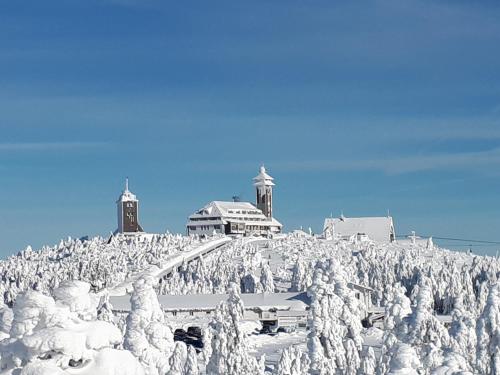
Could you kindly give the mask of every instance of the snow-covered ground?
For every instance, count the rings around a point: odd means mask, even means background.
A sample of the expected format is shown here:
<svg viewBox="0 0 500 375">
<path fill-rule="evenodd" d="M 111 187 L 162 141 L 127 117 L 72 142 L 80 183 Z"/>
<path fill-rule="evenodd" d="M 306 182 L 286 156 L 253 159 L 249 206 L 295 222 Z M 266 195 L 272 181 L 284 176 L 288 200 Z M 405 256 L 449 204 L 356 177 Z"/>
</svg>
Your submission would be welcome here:
<svg viewBox="0 0 500 375">
<path fill-rule="evenodd" d="M 70 240 L 35 251 L 29 248 L 0 263 L 0 289 L 4 298 L 0 310 L 0 374 L 160 374 L 179 375 L 203 373 L 212 374 L 256 374 L 273 373 L 277 375 L 320 374 L 449 374 L 500 374 L 500 265 L 498 260 L 440 249 L 429 242 L 384 244 L 368 241 L 325 240 L 297 232 L 272 239 L 251 238 L 235 239 L 222 236 L 205 239 L 170 234 L 115 238 L 110 242 L 99 237 L 88 241 Z M 255 319 L 249 321 L 241 293 L 279 293 L 284 292 L 308 292 L 307 326 L 287 333 L 260 333 L 259 306 L 255 306 Z M 218 294 L 228 293 L 206 314 L 164 314 L 160 295 L 185 295 Z M 116 317 L 109 297 L 129 294 L 131 299 L 127 312 Z M 377 327 L 362 327 L 362 318 L 371 311 L 384 313 Z M 180 328 L 186 330 L 202 328 L 203 338 L 195 331 L 173 333 Z M 169 299 L 169 311 L 175 310 L 174 299 Z M 360 290 L 366 290 L 368 300 L 360 298 Z"/>
</svg>

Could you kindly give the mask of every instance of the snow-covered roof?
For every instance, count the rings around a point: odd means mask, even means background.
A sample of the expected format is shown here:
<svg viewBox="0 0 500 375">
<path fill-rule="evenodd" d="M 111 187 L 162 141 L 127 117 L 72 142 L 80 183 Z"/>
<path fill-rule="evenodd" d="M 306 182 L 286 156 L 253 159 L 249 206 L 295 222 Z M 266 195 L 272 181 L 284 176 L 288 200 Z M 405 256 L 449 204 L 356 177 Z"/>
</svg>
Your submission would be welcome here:
<svg viewBox="0 0 500 375">
<path fill-rule="evenodd" d="M 360 234 L 366 234 L 371 239 L 378 242 L 391 242 L 391 234 L 394 234 L 393 218 L 389 216 L 385 217 L 362 217 L 354 218 L 341 216 L 340 218 L 329 218 L 325 219 L 324 227 L 324 231 L 331 230 L 336 234 L 340 236 L 350 236 Z"/>
<path fill-rule="evenodd" d="M 254 182 L 254 186 L 274 186 L 273 180 L 274 180 L 271 176 L 267 174 L 265 167 L 263 165 L 260 167 L 259 174 L 255 177 L 253 178 Z"/>
<path fill-rule="evenodd" d="M 282 226 L 275 218 L 268 219 L 262 212 L 262 211 L 249 202 L 214 201 L 212 201 L 196 212 L 188 217 L 191 219 L 198 219 L 202 218 L 206 219 L 210 218 L 211 221 L 204 220 L 202 225 L 209 225 L 213 223 L 219 224 L 219 218 L 225 221 L 228 220 L 235 223 L 239 222 L 258 221 L 260 225 L 270 224 L 274 226 Z"/>
<path fill-rule="evenodd" d="M 305 311 L 310 304 L 310 300 L 306 293 L 260 293 L 256 294 L 250 293 L 240 295 L 246 310 L 260 309 L 263 311 L 268 311 L 272 309 L 282 310 Z M 213 310 L 217 307 L 219 303 L 228 299 L 228 294 L 202 294 L 194 295 L 162 295 L 157 297 L 163 311 L 200 311 Z M 126 296 L 110 297 L 111 304 L 116 311 L 130 311 L 130 296 Z"/>
<path fill-rule="evenodd" d="M 117 203 L 120 202 L 126 202 L 133 201 L 137 201 L 137 197 L 130 191 L 129 190 L 128 182 L 128 178 L 126 179 L 125 188 L 122 193 L 119 197 L 117 201 Z"/>
</svg>

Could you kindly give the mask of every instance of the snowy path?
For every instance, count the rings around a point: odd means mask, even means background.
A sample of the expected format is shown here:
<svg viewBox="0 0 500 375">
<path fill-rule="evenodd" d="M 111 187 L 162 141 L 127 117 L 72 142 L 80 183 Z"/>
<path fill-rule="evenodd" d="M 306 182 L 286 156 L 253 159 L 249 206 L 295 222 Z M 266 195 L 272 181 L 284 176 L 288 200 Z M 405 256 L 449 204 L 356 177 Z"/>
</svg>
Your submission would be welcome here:
<svg viewBox="0 0 500 375">
<path fill-rule="evenodd" d="M 159 278 L 172 272 L 176 268 L 180 266 L 184 261 L 189 262 L 220 248 L 234 240 L 229 237 L 222 237 L 202 244 L 192 250 L 180 252 L 172 256 L 159 267 L 155 265 L 151 265 L 148 269 L 139 273 L 119 284 L 107 290 L 110 296 L 122 296 L 131 293 L 133 289 L 132 284 L 133 286 L 134 281 L 138 279 L 145 274 L 149 274 Z"/>
<path fill-rule="evenodd" d="M 270 336 L 265 334 L 253 335 L 248 336 L 248 342 L 250 349 L 250 353 L 258 358 L 265 354 L 266 358 L 265 362 L 266 366 L 270 366 L 274 367 L 279 360 L 282 350 L 291 346 L 299 346 L 304 352 L 306 348 L 307 331 L 300 330 L 291 334 L 284 333 L 280 333 L 274 336 Z"/>
</svg>

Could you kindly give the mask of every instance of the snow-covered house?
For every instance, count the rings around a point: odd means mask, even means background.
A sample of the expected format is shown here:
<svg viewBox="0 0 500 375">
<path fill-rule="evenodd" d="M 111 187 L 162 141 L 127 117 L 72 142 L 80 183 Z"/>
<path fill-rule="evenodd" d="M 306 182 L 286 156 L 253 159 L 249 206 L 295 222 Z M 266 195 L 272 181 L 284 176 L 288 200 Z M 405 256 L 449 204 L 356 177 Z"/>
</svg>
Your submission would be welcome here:
<svg viewBox="0 0 500 375">
<path fill-rule="evenodd" d="M 281 326 L 282 327 L 305 327 L 307 319 L 310 302 L 309 298 L 305 292 L 298 293 L 261 293 L 241 294 L 241 298 L 245 308 L 243 318 L 247 320 L 259 320 L 264 324 Z M 199 294 L 195 295 L 161 295 L 157 297 L 162 310 L 170 322 L 178 320 L 211 318 L 220 303 L 227 300 L 228 294 Z M 129 313 L 131 307 L 130 300 L 130 296 L 116 296 L 110 298 L 111 304 L 115 313 L 124 315 Z"/>
<path fill-rule="evenodd" d="M 325 219 L 323 233 L 326 238 L 330 238 L 335 235 L 346 239 L 355 236 L 361 237 L 366 236 L 372 240 L 379 242 L 386 243 L 393 242 L 396 236 L 395 233 L 393 218 L 389 216 L 385 217 L 366 217 L 350 218 L 342 216 L 339 218 L 329 218 Z"/>
<path fill-rule="evenodd" d="M 282 224 L 273 217 L 272 210 L 272 188 L 274 185 L 273 178 L 267 174 L 265 169 L 262 165 L 259 175 L 254 178 L 254 185 L 256 189 L 256 206 L 249 202 L 227 201 L 213 201 L 191 215 L 189 217 L 187 225 L 187 234 L 210 235 L 214 233 L 220 233 L 232 235 L 264 235 L 280 233 L 282 229 Z"/>
<path fill-rule="evenodd" d="M 281 225 L 275 218 L 267 218 L 262 212 L 249 202 L 234 202 L 212 201 L 200 210 L 189 216 L 189 221 L 187 225 L 187 230 L 188 234 L 210 234 L 214 233 L 235 234 L 247 235 L 252 234 L 265 235 L 271 233 L 279 233 L 281 230 Z"/>
</svg>

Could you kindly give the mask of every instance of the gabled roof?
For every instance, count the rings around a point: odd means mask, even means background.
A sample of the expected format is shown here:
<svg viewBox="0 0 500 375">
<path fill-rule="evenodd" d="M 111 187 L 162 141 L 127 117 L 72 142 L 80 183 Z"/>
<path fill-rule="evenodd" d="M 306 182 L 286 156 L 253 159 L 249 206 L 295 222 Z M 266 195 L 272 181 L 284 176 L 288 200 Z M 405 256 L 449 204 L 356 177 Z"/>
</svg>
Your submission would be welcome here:
<svg viewBox="0 0 500 375">
<path fill-rule="evenodd" d="M 242 222 L 250 220 L 253 221 L 257 221 L 262 224 L 277 226 L 281 227 L 282 226 L 280 222 L 273 218 L 269 219 L 262 212 L 262 211 L 249 202 L 214 201 L 212 201 L 196 212 L 188 217 L 189 219 L 204 218 L 222 218 L 229 219 L 233 222 Z M 203 221 L 203 225 L 209 225 L 212 223 Z"/>
<path fill-rule="evenodd" d="M 262 214 L 262 212 L 252 204 L 248 202 L 242 202 L 220 201 L 214 201 L 210 203 L 213 203 L 222 214 L 227 214 L 239 212 L 252 212 L 256 214 Z"/>
<path fill-rule="evenodd" d="M 239 215 L 248 217 L 248 215 L 254 216 L 265 217 L 262 212 L 252 204 L 248 202 L 241 202 L 219 201 L 212 201 L 199 210 L 191 216 L 232 216 Z"/>
<path fill-rule="evenodd" d="M 339 218 L 329 218 L 325 219 L 324 227 L 324 231 L 332 229 L 334 233 L 343 236 L 350 236 L 360 234 L 365 234 L 372 240 L 380 242 L 388 242 L 391 240 L 390 236 L 394 231 L 393 219 L 389 216 L 385 217 L 370 217 L 348 218 L 343 216 Z"/>
</svg>

